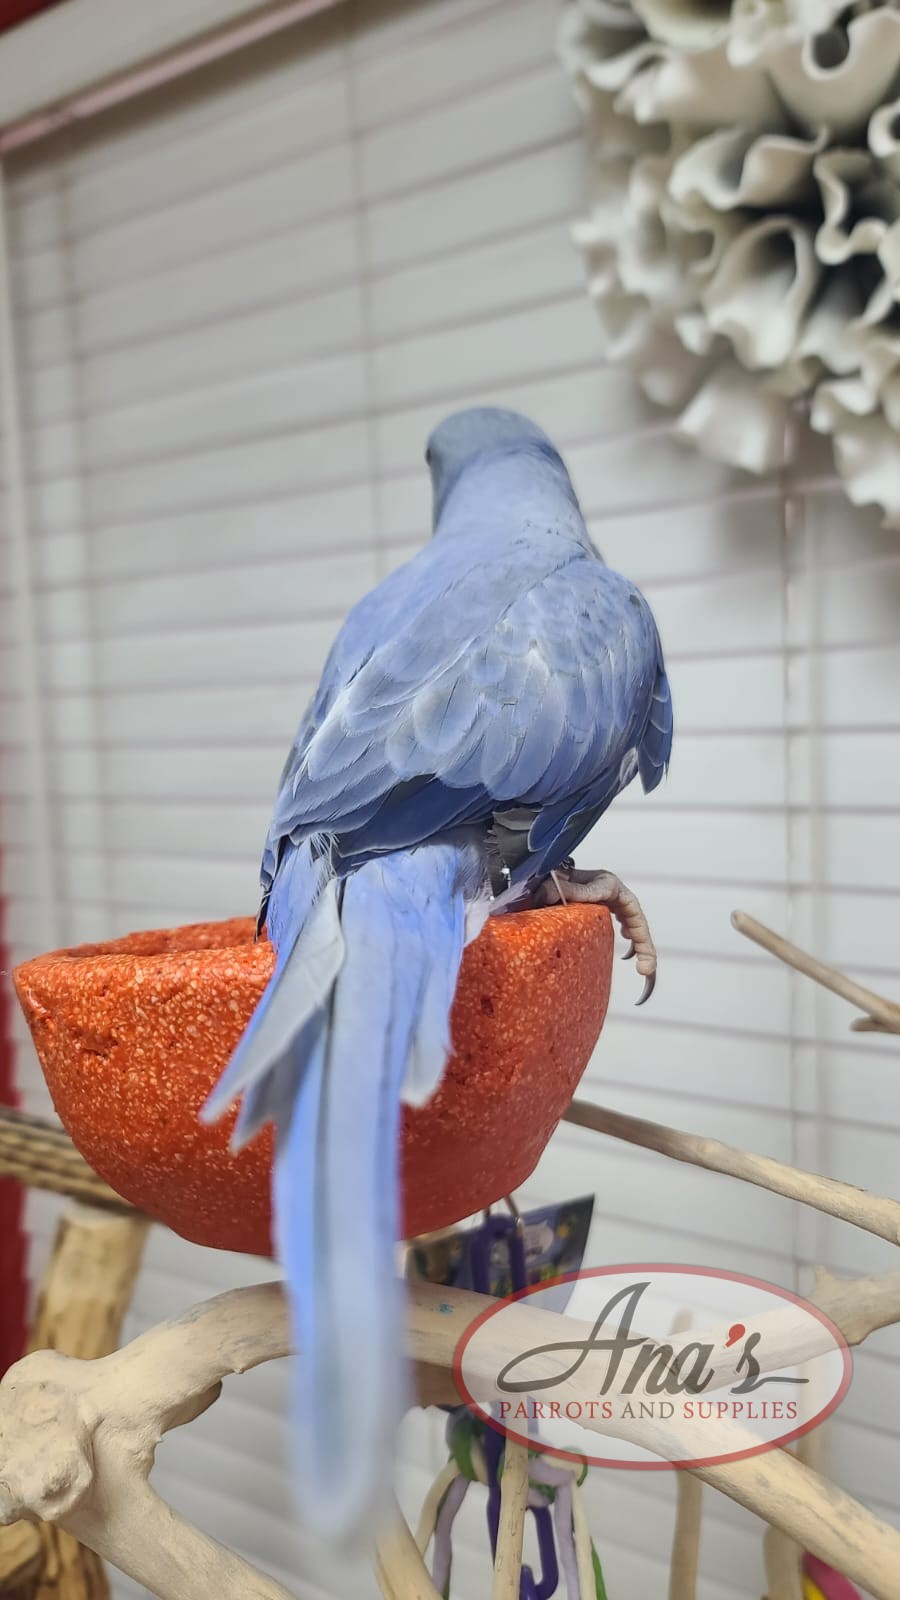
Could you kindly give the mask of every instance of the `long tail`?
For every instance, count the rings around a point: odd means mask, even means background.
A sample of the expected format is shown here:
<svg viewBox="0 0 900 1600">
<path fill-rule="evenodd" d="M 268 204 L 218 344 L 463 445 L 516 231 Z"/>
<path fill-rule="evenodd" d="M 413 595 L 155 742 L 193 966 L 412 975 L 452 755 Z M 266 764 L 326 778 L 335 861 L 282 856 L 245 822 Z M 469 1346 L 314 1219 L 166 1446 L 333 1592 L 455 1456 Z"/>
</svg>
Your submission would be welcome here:
<svg viewBox="0 0 900 1600">
<path fill-rule="evenodd" d="M 231 1060 L 201 1112 L 204 1121 L 216 1120 L 241 1093 L 243 1097 L 233 1141 L 236 1147 L 247 1142 L 268 1120 L 281 1121 L 283 1112 L 289 1111 L 299 1086 L 304 1057 L 297 1047 L 305 1037 L 310 1048 L 316 1029 L 316 1018 L 327 1004 L 346 952 L 340 922 L 337 881 L 331 876 L 325 855 L 317 855 L 308 841 L 286 854 L 279 872 L 278 892 L 270 897 L 269 930 L 278 953 L 275 971 Z"/>
<path fill-rule="evenodd" d="M 293 908 L 281 946 L 291 946 L 212 1102 L 213 1112 L 243 1088 L 242 1132 L 273 1116 L 278 1130 L 274 1193 L 276 1242 L 290 1289 L 298 1355 L 296 1371 L 297 1446 L 295 1454 L 301 1504 L 311 1524 L 332 1537 L 370 1533 L 385 1509 L 394 1436 L 404 1403 L 401 1310 L 394 1256 L 399 1221 L 397 1151 L 401 1102 L 426 1100 L 438 1084 L 449 1050 L 449 1016 L 464 946 L 484 921 L 483 868 L 472 847 L 443 842 L 369 861 L 342 882 L 322 881 L 310 867 L 294 872 L 287 889 Z"/>
</svg>

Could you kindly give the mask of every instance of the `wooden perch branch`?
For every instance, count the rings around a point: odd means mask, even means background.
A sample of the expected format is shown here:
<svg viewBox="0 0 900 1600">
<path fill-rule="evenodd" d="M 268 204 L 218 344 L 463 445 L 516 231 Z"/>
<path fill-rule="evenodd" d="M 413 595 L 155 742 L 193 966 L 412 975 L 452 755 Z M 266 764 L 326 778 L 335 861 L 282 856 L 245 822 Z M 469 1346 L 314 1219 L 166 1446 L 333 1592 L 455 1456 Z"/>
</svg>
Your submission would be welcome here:
<svg viewBox="0 0 900 1600">
<path fill-rule="evenodd" d="M 874 1196 L 851 1185 L 798 1169 L 768 1157 L 749 1153 L 727 1144 L 577 1100 L 572 1102 L 564 1117 L 566 1121 L 657 1152 L 672 1159 L 731 1176 L 808 1205 L 882 1237 L 892 1243 L 900 1244 L 900 1203 L 888 1197 Z"/>
<path fill-rule="evenodd" d="M 779 1529 L 769 1526 L 763 1540 L 766 1581 L 766 1600 L 804 1600 L 801 1560 L 802 1552 L 797 1542 Z"/>
<path fill-rule="evenodd" d="M 810 978 L 863 1012 L 864 1016 L 854 1021 L 850 1026 L 856 1031 L 874 1031 L 900 1035 L 900 1006 L 857 983 L 836 969 L 824 963 L 767 927 L 745 912 L 735 911 L 730 918 L 735 929 L 777 957 L 781 961 Z"/>
<path fill-rule="evenodd" d="M 44 1563 L 44 1549 L 39 1528 L 32 1523 L 19 1521 L 2 1530 L 4 1536 L 0 1545 L 0 1595 L 14 1594 L 17 1598 L 33 1591 Z"/>
<path fill-rule="evenodd" d="M 385 1600 L 442 1600 L 428 1573 L 423 1556 L 399 1508 L 395 1505 L 392 1524 L 378 1542 L 376 1558 L 376 1574 Z"/>
<path fill-rule="evenodd" d="M 51 1260 L 42 1285 L 35 1322 L 28 1344 L 29 1351 L 52 1349 L 85 1361 L 101 1357 L 116 1349 L 143 1253 L 147 1224 L 137 1213 L 122 1217 L 77 1204 L 68 1208 L 58 1223 Z M 0 1593 L 18 1591 L 22 1600 L 27 1592 L 18 1573 L 26 1543 L 37 1541 L 38 1598 L 52 1594 L 55 1600 L 103 1600 L 110 1594 L 105 1572 L 97 1555 L 60 1528 L 46 1521 L 38 1526 L 20 1521 L 0 1529 Z"/>
<path fill-rule="evenodd" d="M 876 1518 L 866 1508 L 780 1449 L 757 1456 L 688 1470 L 798 1540 L 808 1549 L 870 1591 L 879 1600 L 900 1600 L 900 1533 Z M 410 1337 L 412 1354 L 435 1365 L 450 1366 L 457 1343 L 470 1323 L 491 1303 L 478 1295 L 417 1282 L 410 1286 Z M 847 1281 L 821 1277 L 814 1301 L 841 1329 L 849 1343 L 857 1343 L 876 1328 L 900 1319 L 900 1273 L 887 1276 Z M 518 1309 L 523 1325 L 515 1343 L 519 1349 L 533 1348 L 559 1336 L 560 1320 L 552 1313 L 528 1309 L 524 1301 Z M 596 1396 L 602 1383 L 602 1366 L 585 1367 L 557 1385 L 556 1395 L 563 1406 L 571 1399 L 584 1402 Z M 628 1423 L 628 1436 L 642 1446 L 671 1459 L 679 1459 L 677 1433 L 663 1440 L 660 1423 Z M 564 1318 L 565 1338 L 583 1344 L 591 1335 L 590 1326 Z M 726 1330 L 692 1332 L 687 1341 L 722 1343 Z M 596 1417 L 581 1424 L 599 1433 L 615 1433 L 617 1424 Z M 607 1392 L 614 1396 L 628 1379 L 625 1363 Z M 747 1448 L 748 1434 L 735 1427 L 735 1448 Z M 670 1341 L 677 1357 L 679 1342 L 675 1336 Z"/>
<path fill-rule="evenodd" d="M 288 1330 L 281 1291 L 263 1286 L 235 1297 L 227 1295 L 149 1333 L 119 1351 L 93 1361 L 77 1361 L 50 1350 L 37 1351 L 16 1364 L 0 1385 L 0 1436 L 3 1440 L 3 1471 L 0 1483 L 0 1523 L 31 1515 L 52 1522 L 166 1600 L 191 1600 L 199 1593 L 235 1600 L 291 1600 L 285 1590 L 197 1531 L 170 1509 L 151 1489 L 147 1478 L 158 1442 L 168 1429 L 193 1419 L 216 1398 L 222 1377 L 284 1353 Z"/>
<path fill-rule="evenodd" d="M 3 1441 L 0 1523 L 30 1514 L 55 1522 L 165 1600 L 193 1600 L 198 1593 L 215 1594 L 218 1600 L 289 1600 L 285 1590 L 186 1523 L 154 1493 L 148 1481 L 156 1446 L 166 1430 L 196 1418 L 217 1397 L 222 1378 L 289 1353 L 288 1320 L 281 1286 L 268 1284 L 224 1294 L 149 1332 L 121 1350 L 95 1361 L 78 1362 L 50 1351 L 33 1353 L 13 1368 L 0 1385 L 0 1435 Z M 785 1531 L 870 1590 L 877 1600 L 900 1600 L 900 1535 L 783 1451 L 697 1470 L 700 1477 Z M 492 1302 L 473 1294 L 417 1282 L 409 1287 L 409 1340 L 413 1357 L 448 1370 L 463 1331 Z M 885 1321 L 900 1318 L 900 1273 L 887 1280 L 820 1281 L 815 1299 L 854 1343 Z M 522 1317 L 539 1319 L 540 1331 L 560 1327 L 556 1315 L 522 1307 Z M 570 1380 L 575 1395 L 578 1382 L 593 1383 L 597 1375 Z M 660 1449 L 650 1432 L 638 1442 Z M 419 1567 L 417 1592 L 428 1595 Z M 567 1337 L 578 1327 L 566 1318 Z M 382 1564 L 392 1550 L 382 1544 Z"/>
<path fill-rule="evenodd" d="M 696 1600 L 701 1536 L 703 1486 L 699 1479 L 686 1472 L 679 1472 L 676 1481 L 676 1511 L 669 1577 L 669 1600 Z M 680 1312 L 672 1324 L 673 1333 L 687 1332 L 690 1327 L 691 1317 L 689 1312 Z"/>
<path fill-rule="evenodd" d="M 51 1191 L 102 1209 L 136 1216 L 137 1212 L 97 1175 L 78 1152 L 66 1132 L 50 1122 L 6 1107 L 0 1107 L 0 1177 L 11 1177 L 30 1187 Z"/>
<path fill-rule="evenodd" d="M 698 1576 L 703 1487 L 699 1478 L 689 1472 L 678 1472 L 676 1482 L 676 1519 L 672 1547 L 669 1582 L 669 1600 L 695 1600 Z"/>
<path fill-rule="evenodd" d="M 23 1359 L 0 1385 L 0 1525 L 39 1517 L 117 1566 L 164 1600 L 193 1600 L 199 1592 L 227 1600 L 292 1600 L 286 1590 L 195 1529 L 159 1498 L 148 1481 L 157 1445 L 166 1431 L 193 1419 L 217 1399 L 223 1377 L 290 1353 L 288 1323 L 281 1286 L 268 1284 L 222 1295 L 116 1351 L 86 1362 L 43 1349 Z M 672 1567 L 673 1599 L 688 1600 L 695 1593 L 701 1480 L 749 1508 L 778 1531 L 769 1544 L 772 1600 L 796 1593 L 790 1541 L 829 1562 L 881 1600 L 900 1600 L 900 1535 L 787 1451 L 773 1451 L 680 1474 L 678 1527 Z M 712 1140 L 576 1101 L 565 1119 L 683 1162 L 741 1179 L 900 1243 L 900 1203 Z M 106 1207 L 131 1227 L 141 1220 L 85 1164 L 63 1132 L 36 1119 L 0 1110 L 0 1173 Z M 451 1374 L 457 1344 L 470 1323 L 492 1303 L 479 1296 L 415 1282 L 409 1286 L 409 1350 L 417 1366 L 420 1397 L 439 1404 L 457 1400 Z M 900 1320 L 899 1273 L 850 1281 L 820 1275 L 811 1299 L 855 1345 L 876 1329 Z M 900 1034 L 900 1008 L 846 979 L 738 912 L 735 927 L 865 1011 L 859 1026 Z M 378 1546 L 378 1573 L 386 1600 L 435 1600 L 436 1592 L 400 1512 Z M 514 1593 L 509 1579 L 521 1563 L 521 1526 L 527 1488 L 527 1455 L 510 1445 L 501 1504 L 501 1532 L 510 1560 L 497 1560 L 495 1594 Z M 679 1460 L 678 1439 L 649 1421 L 629 1436 L 660 1456 Z M 576 1399 L 596 1393 L 597 1369 L 560 1385 Z M 558 1338 L 560 1318 L 521 1306 L 522 1318 L 549 1319 Z M 616 1423 L 586 1423 L 600 1433 L 616 1432 Z M 747 1448 L 747 1435 L 735 1430 L 735 1449 Z M 565 1319 L 566 1337 L 580 1326 Z"/>
<path fill-rule="evenodd" d="M 166 1432 L 199 1416 L 218 1396 L 223 1378 L 290 1353 L 288 1318 L 281 1285 L 266 1284 L 222 1295 L 160 1326 L 100 1360 L 77 1361 L 45 1349 L 26 1356 L 0 1382 L 0 1433 L 4 1464 L 0 1481 L 0 1525 L 35 1516 L 56 1525 L 164 1600 L 195 1600 L 198 1594 L 215 1595 L 217 1600 L 293 1600 L 285 1589 L 186 1522 L 154 1492 L 148 1481 L 158 1443 Z M 411 1536 L 398 1525 L 384 1540 L 379 1556 L 388 1595 L 436 1600 L 436 1594 Z"/>
<path fill-rule="evenodd" d="M 529 1462 L 528 1451 L 525 1445 L 512 1439 L 507 1439 L 504 1452 L 504 1466 L 501 1484 L 500 1514 L 492 1593 L 492 1600 L 519 1600 L 524 1528 L 529 1482 L 528 1472 Z"/>
</svg>

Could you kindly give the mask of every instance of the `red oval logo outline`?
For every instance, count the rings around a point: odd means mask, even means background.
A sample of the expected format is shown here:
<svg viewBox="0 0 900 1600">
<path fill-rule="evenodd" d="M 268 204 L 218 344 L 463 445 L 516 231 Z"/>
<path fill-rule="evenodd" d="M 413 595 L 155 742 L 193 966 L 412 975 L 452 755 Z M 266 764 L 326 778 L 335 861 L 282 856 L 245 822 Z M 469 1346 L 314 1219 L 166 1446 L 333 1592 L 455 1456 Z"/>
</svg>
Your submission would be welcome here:
<svg viewBox="0 0 900 1600">
<path fill-rule="evenodd" d="M 532 1450 L 539 1444 L 541 1453 L 574 1462 L 633 1471 L 667 1471 L 723 1465 L 782 1448 L 816 1428 L 836 1410 L 848 1393 L 853 1367 L 849 1345 L 837 1325 L 822 1311 L 797 1294 L 755 1276 L 718 1269 L 668 1263 L 643 1263 L 619 1263 L 584 1269 L 534 1284 L 494 1302 L 478 1315 L 460 1337 L 455 1349 L 452 1370 L 455 1386 L 463 1404 L 496 1432 Z M 577 1283 L 586 1279 L 633 1273 L 655 1273 L 723 1280 L 749 1286 L 794 1305 L 818 1321 L 830 1335 L 842 1359 L 842 1379 L 833 1397 L 811 1418 L 787 1432 L 740 1451 L 678 1460 L 634 1461 L 592 1455 L 539 1441 L 490 1415 L 467 1389 L 462 1369 L 465 1350 L 480 1327 L 510 1305 L 567 1284 Z"/>
</svg>

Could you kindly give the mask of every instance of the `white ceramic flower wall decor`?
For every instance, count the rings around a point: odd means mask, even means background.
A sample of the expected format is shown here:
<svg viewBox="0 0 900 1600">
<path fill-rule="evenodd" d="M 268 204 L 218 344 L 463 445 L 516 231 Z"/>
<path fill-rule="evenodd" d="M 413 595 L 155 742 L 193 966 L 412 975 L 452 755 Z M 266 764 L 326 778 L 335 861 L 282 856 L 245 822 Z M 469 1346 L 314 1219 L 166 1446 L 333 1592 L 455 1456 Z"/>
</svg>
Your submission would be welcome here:
<svg viewBox="0 0 900 1600">
<path fill-rule="evenodd" d="M 829 437 L 851 501 L 879 504 L 889 524 L 900 527 L 900 0 L 604 0 L 565 0 L 560 27 L 560 51 L 585 114 L 589 156 L 589 214 L 574 229 L 612 358 L 631 367 L 649 398 L 678 411 L 678 431 L 712 457 L 761 473 L 782 466 L 789 408 L 802 401 L 814 429 Z"/>
</svg>

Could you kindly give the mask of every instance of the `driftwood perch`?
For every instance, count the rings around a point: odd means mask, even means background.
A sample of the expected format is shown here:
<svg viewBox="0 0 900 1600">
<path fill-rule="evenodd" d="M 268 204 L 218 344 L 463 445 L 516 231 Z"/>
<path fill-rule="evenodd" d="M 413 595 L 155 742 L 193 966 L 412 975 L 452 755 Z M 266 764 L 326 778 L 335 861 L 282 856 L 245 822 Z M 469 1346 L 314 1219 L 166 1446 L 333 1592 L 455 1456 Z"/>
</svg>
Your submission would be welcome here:
<svg viewBox="0 0 900 1600">
<path fill-rule="evenodd" d="M 289 1353 L 287 1317 L 281 1286 L 271 1284 L 223 1294 L 99 1361 L 81 1363 L 47 1351 L 28 1356 L 0 1383 L 0 1445 L 5 1463 L 0 1491 L 0 1522 L 31 1514 L 52 1520 L 165 1600 L 192 1600 L 199 1594 L 214 1594 L 222 1600 L 285 1600 L 286 1591 L 186 1523 L 154 1493 L 148 1481 L 156 1446 L 165 1432 L 194 1418 L 216 1399 L 223 1377 Z M 851 1498 L 783 1452 L 697 1469 L 696 1475 L 802 1541 L 804 1546 L 864 1585 L 879 1600 L 900 1600 L 900 1536 Z M 490 1302 L 477 1295 L 416 1283 L 409 1287 L 409 1346 L 414 1358 L 448 1370 L 462 1332 Z M 881 1324 L 888 1304 L 895 1318 L 900 1312 L 900 1274 L 890 1280 L 822 1281 L 815 1299 L 853 1343 Z M 429 1595 L 420 1564 L 417 1590 L 393 1580 L 387 1564 L 409 1542 L 395 1534 L 381 1550 L 386 1593 Z M 521 1307 L 524 1337 L 560 1327 L 557 1315 Z M 573 1378 L 559 1398 L 595 1393 L 596 1367 L 590 1378 Z M 654 1423 L 637 1442 L 661 1450 Z M 565 1318 L 566 1337 L 577 1337 L 578 1325 Z"/>
<path fill-rule="evenodd" d="M 399 1509 L 395 1506 L 391 1524 L 378 1543 L 376 1555 L 376 1572 L 385 1600 L 442 1600 L 428 1573 L 421 1553 Z"/>
<path fill-rule="evenodd" d="M 798 1169 L 768 1157 L 750 1153 L 709 1138 L 695 1135 L 578 1100 L 571 1104 L 563 1120 L 653 1151 L 673 1159 L 737 1178 L 812 1207 L 882 1237 L 893 1244 L 900 1244 L 900 1203 L 890 1198 L 877 1196 L 851 1185 Z"/>
<path fill-rule="evenodd" d="M 136 1217 L 117 1216 L 74 1204 L 59 1221 L 51 1259 L 43 1284 L 28 1348 L 30 1352 L 53 1351 L 88 1362 L 117 1348 L 143 1251 L 147 1223 Z M 50 1519 L 38 1525 L 20 1521 L 0 1529 L 0 1592 L 14 1593 L 21 1600 L 105 1600 L 110 1591 L 101 1559 Z M 6 1440 L 0 1437 L 0 1449 L 5 1454 Z"/>
<path fill-rule="evenodd" d="M 745 912 L 735 911 L 730 919 L 736 930 L 774 955 L 785 964 L 802 973 L 860 1010 L 865 1014 L 850 1024 L 853 1030 L 900 1034 L 900 1006 L 857 983 L 835 968 L 828 965 L 770 929 Z"/>
<path fill-rule="evenodd" d="M 198 1593 L 286 1600 L 286 1591 L 193 1528 L 157 1497 L 147 1481 L 156 1446 L 165 1430 L 192 1419 L 216 1398 L 222 1377 L 288 1353 L 287 1319 L 280 1286 L 267 1285 L 222 1296 L 155 1330 L 115 1354 L 86 1364 L 46 1351 L 24 1358 L 0 1385 L 0 1458 L 3 1462 L 0 1523 L 25 1515 L 45 1517 L 167 1600 L 192 1600 Z M 880 1600 L 900 1600 L 900 1537 L 848 1496 L 786 1454 L 779 1452 L 697 1471 L 699 1476 L 867 1587 Z M 480 1296 L 410 1284 L 409 1351 L 416 1363 L 419 1396 L 431 1404 L 457 1401 L 450 1368 L 459 1338 L 487 1303 Z M 858 1344 L 874 1330 L 900 1320 L 900 1273 L 843 1281 L 821 1273 L 812 1299 L 840 1328 L 849 1344 Z M 378 1564 L 384 1594 L 433 1600 L 434 1590 L 407 1529 L 398 1522 L 381 1543 Z M 715 1169 L 745 1177 L 744 1154 L 719 1145 Z M 631 1137 L 633 1129 L 614 1127 L 607 1112 L 580 1105 L 576 1116 L 590 1127 L 596 1113 L 609 1135 Z M 131 1222 L 110 1218 L 112 1225 L 131 1226 Z M 665 1149 L 656 1137 L 646 1143 Z M 638 1442 L 655 1447 L 652 1436 Z M 815 1175 L 794 1174 L 795 1182 Z"/>
<path fill-rule="evenodd" d="M 222 1377 L 285 1353 L 286 1320 L 281 1292 L 264 1285 L 245 1296 L 223 1296 L 97 1360 L 81 1362 L 47 1349 L 27 1355 L 0 1383 L 0 1446 L 4 1468 L 0 1484 L 0 1523 L 31 1515 L 52 1522 L 166 1600 L 193 1600 L 199 1593 L 231 1600 L 289 1600 L 286 1591 L 186 1523 L 157 1496 L 147 1481 L 155 1450 L 165 1431 L 195 1418 L 217 1397 Z"/>
<path fill-rule="evenodd" d="M 44 1564 L 44 1549 L 40 1529 L 31 1522 L 20 1521 L 10 1525 L 2 1530 L 3 1537 L 0 1541 L 0 1594 L 31 1597 L 36 1593 L 37 1583 Z"/>
</svg>

